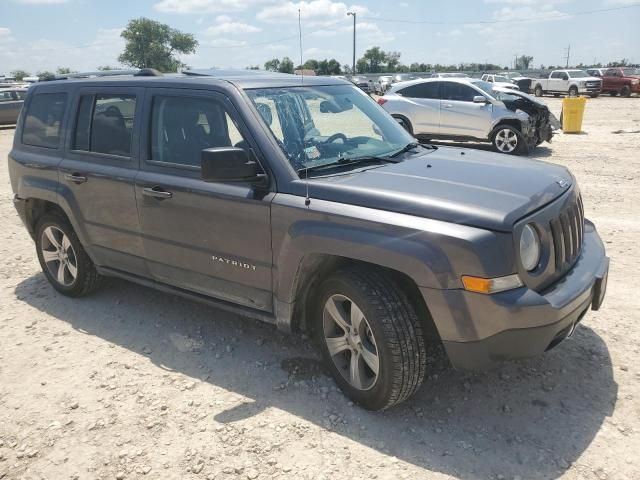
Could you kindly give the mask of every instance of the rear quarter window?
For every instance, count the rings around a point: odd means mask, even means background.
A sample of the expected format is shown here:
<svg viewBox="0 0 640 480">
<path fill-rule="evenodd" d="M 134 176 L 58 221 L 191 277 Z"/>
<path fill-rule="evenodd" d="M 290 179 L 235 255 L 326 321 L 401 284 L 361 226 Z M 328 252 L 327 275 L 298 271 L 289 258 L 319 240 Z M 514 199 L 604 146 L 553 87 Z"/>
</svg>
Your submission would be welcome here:
<svg viewBox="0 0 640 480">
<path fill-rule="evenodd" d="M 61 126 L 67 103 L 67 93 L 44 93 L 34 95 L 26 112 L 22 136 L 22 143 L 26 145 L 55 149 L 59 148 L 60 142 Z"/>
</svg>

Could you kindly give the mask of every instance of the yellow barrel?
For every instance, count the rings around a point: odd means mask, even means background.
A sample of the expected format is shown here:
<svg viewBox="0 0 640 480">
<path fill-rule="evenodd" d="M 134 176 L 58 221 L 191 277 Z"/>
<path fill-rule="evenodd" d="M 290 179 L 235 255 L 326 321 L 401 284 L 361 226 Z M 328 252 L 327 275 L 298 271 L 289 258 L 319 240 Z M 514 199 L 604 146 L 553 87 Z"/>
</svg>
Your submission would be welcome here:
<svg viewBox="0 0 640 480">
<path fill-rule="evenodd" d="M 586 102 L 586 97 L 567 97 L 563 99 L 562 116 L 562 129 L 564 133 L 577 133 L 581 132 L 582 123 Z"/>
</svg>

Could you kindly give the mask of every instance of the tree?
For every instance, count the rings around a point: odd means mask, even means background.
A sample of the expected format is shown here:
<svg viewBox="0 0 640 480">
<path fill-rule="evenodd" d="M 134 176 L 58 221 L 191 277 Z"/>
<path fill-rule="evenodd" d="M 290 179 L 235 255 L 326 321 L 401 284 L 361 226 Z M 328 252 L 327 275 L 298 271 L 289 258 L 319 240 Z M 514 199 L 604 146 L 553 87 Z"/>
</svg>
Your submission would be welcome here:
<svg viewBox="0 0 640 480">
<path fill-rule="evenodd" d="M 120 69 L 117 67 L 113 67 L 109 65 L 101 65 L 103 66 L 98 66 L 97 69 L 99 71 L 103 71 L 116 70 Z"/>
<path fill-rule="evenodd" d="M 198 42 L 192 34 L 184 33 L 167 25 L 143 17 L 131 20 L 120 36 L 126 40 L 124 52 L 118 57 L 119 61 L 126 65 L 136 68 L 153 68 L 166 72 L 172 72 L 185 65 L 177 58 L 175 54 L 190 54 L 195 53 Z"/>
<path fill-rule="evenodd" d="M 285 57 L 280 61 L 278 71 L 281 73 L 286 73 L 293 74 L 294 72 L 294 64 L 292 60 L 288 57 Z"/>
<path fill-rule="evenodd" d="M 26 77 L 30 76 L 30 73 L 26 71 L 22 70 L 17 70 L 10 72 L 10 75 L 18 81 L 21 81 Z"/>
<path fill-rule="evenodd" d="M 386 63 L 388 59 L 387 55 L 381 48 L 376 46 L 367 50 L 361 59 L 359 59 L 356 66 L 359 73 L 378 73 L 382 72 L 382 65 Z"/>
<path fill-rule="evenodd" d="M 629 63 L 628 59 L 623 59 L 625 58 L 621 59 L 623 60 L 610 62 L 605 66 L 610 67 L 624 67 L 628 65 Z"/>
<path fill-rule="evenodd" d="M 56 74 L 59 75 L 64 75 L 68 74 L 73 73 L 71 69 L 68 67 L 58 67 L 56 70 Z"/>
<path fill-rule="evenodd" d="M 279 70 L 280 63 L 280 59 L 274 58 L 264 63 L 264 69 L 268 71 L 272 71 L 274 72 Z"/>
<path fill-rule="evenodd" d="M 39 81 L 51 80 L 55 79 L 56 75 L 52 72 L 48 71 L 40 71 L 36 73 L 37 78 L 38 76 Z"/>
<path fill-rule="evenodd" d="M 518 57 L 517 56 L 516 61 L 514 67 L 517 70 L 528 70 L 530 65 L 533 60 L 533 56 L 522 55 Z"/>
<path fill-rule="evenodd" d="M 327 65 L 327 74 L 330 75 L 339 75 L 342 73 L 341 70 L 341 64 L 336 60 L 332 58 L 332 59 L 328 60 Z"/>
<path fill-rule="evenodd" d="M 250 65 L 244 68 L 247 70 L 260 70 L 260 69 L 259 65 Z"/>
<path fill-rule="evenodd" d="M 399 60 L 401 55 L 398 51 L 394 51 L 385 54 L 385 61 L 387 65 L 386 70 L 388 72 L 395 72 L 400 65 Z"/>
</svg>

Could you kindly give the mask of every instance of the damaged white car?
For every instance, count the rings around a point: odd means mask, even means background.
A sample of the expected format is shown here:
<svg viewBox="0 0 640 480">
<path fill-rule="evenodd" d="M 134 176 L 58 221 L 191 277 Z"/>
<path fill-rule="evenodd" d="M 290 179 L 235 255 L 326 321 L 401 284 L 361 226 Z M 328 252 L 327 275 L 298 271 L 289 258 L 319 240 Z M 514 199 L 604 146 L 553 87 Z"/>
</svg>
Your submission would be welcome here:
<svg viewBox="0 0 640 480">
<path fill-rule="evenodd" d="M 473 140 L 490 141 L 497 152 L 510 154 L 526 154 L 542 142 L 551 142 L 554 130 L 559 128 L 560 124 L 544 103 L 522 91 L 497 87 L 493 84 L 475 79 L 449 78 L 445 79 L 420 79 L 396 85 L 383 97 L 379 98 L 378 103 L 413 135 L 421 141 L 432 139 Z"/>
</svg>

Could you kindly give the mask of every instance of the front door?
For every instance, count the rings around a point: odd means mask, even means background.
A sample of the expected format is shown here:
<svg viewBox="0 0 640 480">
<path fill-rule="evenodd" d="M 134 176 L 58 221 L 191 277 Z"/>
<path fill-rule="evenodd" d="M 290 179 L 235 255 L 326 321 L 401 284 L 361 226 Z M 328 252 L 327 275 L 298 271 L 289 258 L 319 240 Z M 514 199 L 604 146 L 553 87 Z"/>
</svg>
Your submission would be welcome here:
<svg viewBox="0 0 640 480">
<path fill-rule="evenodd" d="M 442 82 L 441 88 L 440 113 L 440 134 L 444 136 L 448 135 L 460 137 L 471 137 L 481 139 L 487 138 L 491 129 L 492 103 L 474 103 L 473 98 L 482 94 L 470 86 L 460 82 Z"/>
<path fill-rule="evenodd" d="M 274 194 L 249 183 L 209 183 L 201 180 L 200 165 L 201 151 L 206 148 L 230 146 L 240 146 L 254 155 L 254 144 L 232 104 L 224 95 L 208 90 L 171 90 L 158 88 L 146 90 L 145 115 L 149 129 L 143 150 L 140 172 L 136 180 L 136 194 L 148 268 L 154 278 L 160 282 L 210 296 L 266 311 L 272 310 L 270 204 Z"/>
<path fill-rule="evenodd" d="M 60 166 L 60 180 L 59 195 L 63 196 L 73 211 L 79 227 L 86 238 L 88 249 L 97 264 L 141 275 L 146 275 L 134 188 L 134 181 L 138 167 L 138 140 L 140 128 L 139 121 L 144 89 L 125 87 L 87 87 L 80 90 L 73 103 L 71 128 L 67 140 L 67 152 Z"/>
</svg>

